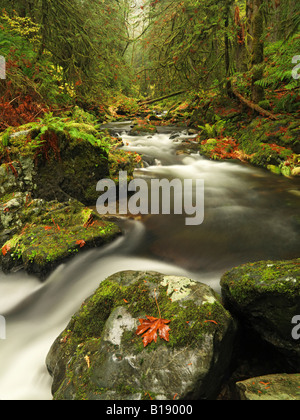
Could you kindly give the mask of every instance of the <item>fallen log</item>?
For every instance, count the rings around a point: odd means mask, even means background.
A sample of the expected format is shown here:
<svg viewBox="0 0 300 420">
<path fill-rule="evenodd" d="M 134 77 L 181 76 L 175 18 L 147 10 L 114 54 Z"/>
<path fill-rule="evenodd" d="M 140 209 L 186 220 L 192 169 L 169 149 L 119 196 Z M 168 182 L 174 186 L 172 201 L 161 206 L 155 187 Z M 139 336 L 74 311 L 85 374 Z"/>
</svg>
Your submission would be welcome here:
<svg viewBox="0 0 300 420">
<path fill-rule="evenodd" d="M 237 90 L 232 87 L 231 91 L 233 94 L 235 96 L 244 104 L 251 109 L 255 111 L 264 116 L 273 120 L 277 120 L 278 119 L 277 116 L 270 112 L 264 109 L 258 105 L 247 99 L 242 96 Z"/>
<path fill-rule="evenodd" d="M 170 94 L 164 96 L 156 99 L 147 100 L 143 102 L 139 103 L 140 106 L 149 105 L 169 98 L 174 97 L 187 92 L 187 90 L 184 90 L 180 91 Z"/>
</svg>

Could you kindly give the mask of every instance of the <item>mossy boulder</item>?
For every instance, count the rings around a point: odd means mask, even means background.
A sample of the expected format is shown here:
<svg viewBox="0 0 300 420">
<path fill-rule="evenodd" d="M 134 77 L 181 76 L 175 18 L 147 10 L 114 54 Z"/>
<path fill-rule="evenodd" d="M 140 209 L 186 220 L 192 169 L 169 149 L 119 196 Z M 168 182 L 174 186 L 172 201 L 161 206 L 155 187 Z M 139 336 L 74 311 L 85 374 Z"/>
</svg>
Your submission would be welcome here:
<svg viewBox="0 0 300 420">
<path fill-rule="evenodd" d="M 146 119 L 144 120 L 137 120 L 133 122 L 133 126 L 129 133 L 129 135 L 133 136 L 137 136 L 149 134 L 153 134 L 157 133 L 157 129 L 155 125 L 150 123 L 150 121 Z"/>
<path fill-rule="evenodd" d="M 89 400 L 188 399 L 201 399 L 216 398 L 220 385 L 230 363 L 236 329 L 234 320 L 221 304 L 219 296 L 208 286 L 183 277 L 167 276 L 159 273 L 126 271 L 115 274 L 106 279 L 92 296 L 85 301 L 79 311 L 75 314 L 67 327 L 56 340 L 47 357 L 48 369 L 53 378 L 52 391 L 56 400 L 66 400 L 85 399 Z M 159 338 L 144 348 L 142 337 L 135 334 L 140 320 L 150 316 L 159 318 L 161 313 L 162 318 L 170 320 L 170 340 L 166 341 Z"/>
<path fill-rule="evenodd" d="M 224 275 L 221 280 L 222 294 L 225 307 L 242 320 L 243 324 L 257 332 L 263 340 L 271 344 L 284 355 L 285 355 L 290 366 L 295 369 L 300 369 L 300 352 L 299 343 L 292 336 L 292 320 L 295 316 L 300 314 L 300 259 L 288 261 L 265 261 L 246 264 L 231 270 Z"/>
<path fill-rule="evenodd" d="M 41 198 L 48 201 L 57 200 L 63 202 L 73 198 L 87 205 L 94 205 L 97 199 L 96 184 L 101 179 L 109 177 L 108 148 L 101 137 L 105 134 L 98 132 L 95 126 L 53 117 L 39 123 L 33 123 L 17 128 L 15 133 L 10 133 L 8 146 L 3 147 L 3 137 L 7 133 L 0 134 L 0 162 L 6 165 L 7 169 L 19 178 L 16 183 L 25 183 L 22 177 L 29 162 L 31 171 L 27 184 L 31 181 L 30 190 L 35 198 Z"/>
<path fill-rule="evenodd" d="M 3 163 L 0 167 L 0 201 L 2 201 L 5 196 L 16 191 L 16 192 L 23 191 L 33 191 L 34 188 L 33 177 L 35 173 L 33 160 L 29 157 L 19 155 L 17 159 L 12 160 L 8 163 Z M 1 164 L 1 158 L 0 161 Z"/>
<path fill-rule="evenodd" d="M 66 261 L 80 251 L 95 247 L 101 246 L 115 239 L 121 232 L 117 225 L 103 220 L 89 208 L 74 200 L 64 203 L 56 201 L 46 203 L 44 200 L 31 200 L 30 195 L 18 193 L 6 203 L 2 204 L 2 211 L 1 222 L 5 229 L 2 237 L 0 263 L 4 272 L 8 273 L 17 268 L 24 269 L 29 273 L 38 276 L 42 281 L 60 264 Z"/>
<path fill-rule="evenodd" d="M 300 374 L 272 374 L 274 375 L 269 375 L 252 378 L 239 382 L 236 385 L 241 400 L 255 401 L 256 400 L 278 400 L 282 401 L 287 400 L 300 400 Z"/>
</svg>

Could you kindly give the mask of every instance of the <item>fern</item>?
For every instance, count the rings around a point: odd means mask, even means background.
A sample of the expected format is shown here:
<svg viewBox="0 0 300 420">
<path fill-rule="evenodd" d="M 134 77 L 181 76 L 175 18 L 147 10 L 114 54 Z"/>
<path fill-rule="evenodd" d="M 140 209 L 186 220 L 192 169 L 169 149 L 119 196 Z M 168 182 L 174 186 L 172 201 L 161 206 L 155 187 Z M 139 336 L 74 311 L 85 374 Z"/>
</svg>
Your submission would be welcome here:
<svg viewBox="0 0 300 420">
<path fill-rule="evenodd" d="M 212 137 L 210 138 L 218 137 L 222 132 L 226 123 L 226 121 L 221 119 L 221 118 L 216 115 L 215 117 L 217 121 L 216 122 L 216 123 L 212 125 L 208 124 L 205 124 L 205 126 L 198 126 L 199 128 L 203 130 L 207 137 Z"/>
<path fill-rule="evenodd" d="M 98 125 L 89 125 L 83 123 L 79 124 L 74 121 L 70 121 L 64 118 L 54 117 L 52 112 L 44 115 L 44 119 L 39 119 L 39 123 L 32 123 L 32 129 L 38 131 L 38 135 L 34 138 L 35 147 L 38 147 L 42 144 L 47 141 L 45 138 L 45 134 L 50 132 L 54 132 L 56 134 L 63 134 L 69 138 L 73 140 L 79 140 L 86 141 L 95 146 L 99 146 L 108 153 L 111 147 L 109 140 L 103 133 L 98 133 L 97 131 Z"/>
<path fill-rule="evenodd" d="M 295 51 L 300 51 L 300 42 L 299 37 L 295 36 L 289 39 L 289 41 L 284 43 L 280 41 L 268 44 L 266 48 L 266 52 L 267 60 L 266 58 L 264 78 L 255 82 L 255 84 L 265 89 L 270 88 L 274 90 L 278 88 L 285 88 L 289 90 L 295 89 L 299 86 L 299 82 L 292 80 L 292 73 L 293 65 L 291 59 L 295 54 Z"/>
</svg>

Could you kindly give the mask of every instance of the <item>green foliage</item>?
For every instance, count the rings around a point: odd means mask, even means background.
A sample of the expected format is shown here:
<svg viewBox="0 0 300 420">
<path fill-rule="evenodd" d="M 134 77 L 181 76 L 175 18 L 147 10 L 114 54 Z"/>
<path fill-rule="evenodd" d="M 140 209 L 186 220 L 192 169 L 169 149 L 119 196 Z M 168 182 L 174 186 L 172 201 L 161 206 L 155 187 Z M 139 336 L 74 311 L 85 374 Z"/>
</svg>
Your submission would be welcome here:
<svg viewBox="0 0 300 420">
<path fill-rule="evenodd" d="M 232 1 L 222 0 L 217 3 L 211 0 L 203 2 L 192 0 L 185 0 L 181 2 L 176 2 L 169 0 L 158 2 L 148 2 L 146 9 L 147 11 L 145 20 L 149 19 L 150 23 L 141 40 L 140 53 L 147 57 L 147 64 L 137 56 L 138 65 L 146 75 L 141 77 L 142 89 L 149 91 L 149 83 L 159 92 L 172 91 L 174 85 L 182 87 L 193 87 L 198 89 L 200 85 L 206 86 L 217 78 L 219 82 L 223 80 L 225 75 L 224 53 L 225 19 L 227 12 L 231 14 L 233 10 L 228 11 L 228 6 Z"/>
<path fill-rule="evenodd" d="M 2 143 L 3 147 L 8 147 L 10 143 L 10 142 L 11 128 L 7 129 L 5 133 L 2 136 Z"/>
<path fill-rule="evenodd" d="M 49 54 L 39 57 L 39 50 L 41 42 L 40 26 L 36 24 L 28 17 L 22 18 L 15 14 L 11 18 L 5 12 L 0 18 L 0 22 L 2 29 L 0 33 L 0 39 L 1 53 L 6 59 L 6 72 L 7 76 L 6 83 L 0 86 L 0 95 L 8 92 L 13 98 L 22 95 L 26 96 L 30 95 L 33 98 L 37 98 L 40 102 L 49 103 L 61 103 L 70 100 L 69 96 L 63 94 L 60 84 L 60 73 L 51 62 Z"/>
<path fill-rule="evenodd" d="M 251 160 L 251 163 L 255 165 L 264 167 L 268 165 L 269 164 L 277 164 L 281 163 L 283 158 L 280 155 L 277 151 L 272 149 L 271 145 L 261 143 L 258 150 L 254 155 Z"/>
<path fill-rule="evenodd" d="M 227 122 L 226 120 L 222 120 L 221 118 L 216 115 L 215 116 L 216 121 L 213 125 L 209 124 L 205 124 L 204 126 L 199 125 L 198 127 L 203 131 L 206 138 L 214 138 L 219 136 L 223 131 Z"/>
<path fill-rule="evenodd" d="M 294 36 L 284 43 L 281 41 L 270 43 L 266 46 L 266 52 L 265 50 L 266 57 L 265 61 L 266 61 L 264 76 L 262 79 L 256 82 L 260 86 L 264 88 L 271 87 L 269 88 L 276 89 L 281 86 L 290 89 L 288 90 L 299 87 L 299 83 L 292 78 L 292 70 L 294 66 L 292 63 L 292 58 L 300 49 L 300 40 L 299 36 Z"/>
<path fill-rule="evenodd" d="M 42 143 L 46 141 L 43 137 L 45 133 L 52 132 L 56 133 L 57 135 L 62 134 L 66 134 L 72 140 L 76 140 L 87 141 L 94 146 L 99 146 L 107 152 L 109 151 L 111 146 L 109 142 L 109 137 L 102 132 L 98 132 L 100 126 L 83 123 L 78 123 L 74 121 L 71 121 L 67 118 L 62 118 L 53 116 L 53 113 L 48 113 L 37 123 L 31 125 L 32 129 L 38 132 L 34 139 L 34 147 L 39 147 Z"/>
<path fill-rule="evenodd" d="M 113 1 L 104 0 L 100 2 L 83 2 L 79 0 L 59 0 L 55 2 L 51 0 L 29 0 L 25 6 L 24 1 L 16 0 L 12 5 L 8 2 L 3 2 L 8 14 L 4 11 L 0 22 L 3 30 L 0 34 L 1 53 L 8 61 L 8 79 L 20 90 L 28 93 L 29 87 L 48 103 L 60 103 L 71 102 L 76 97 L 84 102 L 96 102 L 100 97 L 102 102 L 111 95 L 112 90 L 124 90 L 130 93 L 131 89 L 131 72 L 123 57 L 123 52 L 126 46 L 127 34 L 126 27 L 124 23 L 124 11 L 127 6 L 127 0 Z"/>
</svg>

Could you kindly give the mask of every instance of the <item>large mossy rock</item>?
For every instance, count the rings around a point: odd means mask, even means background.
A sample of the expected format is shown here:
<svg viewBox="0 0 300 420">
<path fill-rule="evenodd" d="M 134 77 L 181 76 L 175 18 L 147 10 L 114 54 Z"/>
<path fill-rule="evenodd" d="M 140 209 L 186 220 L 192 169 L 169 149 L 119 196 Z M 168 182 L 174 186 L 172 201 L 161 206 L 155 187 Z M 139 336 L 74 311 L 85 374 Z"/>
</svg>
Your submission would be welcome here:
<svg viewBox="0 0 300 420">
<path fill-rule="evenodd" d="M 89 400 L 192 399 L 208 399 L 217 397 L 220 385 L 230 363 L 236 329 L 234 320 L 221 304 L 218 296 L 209 286 L 181 277 L 167 276 L 159 273 L 126 271 L 113 275 L 103 282 L 93 296 L 86 300 L 79 311 L 74 316 L 67 327 L 54 343 L 47 357 L 48 370 L 53 377 L 53 393 L 56 400 L 66 400 L 85 399 Z M 157 343 L 153 342 L 145 347 L 141 336 L 135 334 L 140 320 L 148 316 L 159 317 L 159 309 L 162 318 L 170 320 L 170 338 L 168 342 L 158 337 Z"/>
<path fill-rule="evenodd" d="M 249 379 L 237 383 L 236 385 L 241 400 L 248 400 L 252 401 L 259 400 L 300 400 L 300 374 L 275 374 L 273 375 L 268 375 Z"/>
<path fill-rule="evenodd" d="M 286 356 L 287 360 L 292 368 L 297 370 L 300 369 L 300 352 L 299 341 L 293 339 L 292 334 L 293 325 L 292 320 L 296 315 L 300 315 L 300 259 L 288 261 L 266 261 L 246 264 L 233 269 L 224 275 L 221 280 L 222 294 L 225 307 L 242 320 L 245 326 L 249 327 L 258 333 L 262 339 L 271 344 L 282 353 Z"/>
<path fill-rule="evenodd" d="M 37 198 L 49 201 L 56 200 L 63 202 L 73 198 L 87 205 L 94 205 L 98 197 L 96 190 L 97 182 L 101 179 L 109 177 L 108 154 L 106 148 L 102 146 L 101 134 L 97 131 L 93 125 L 76 123 L 71 121 L 56 118 L 52 118 L 53 122 L 48 124 L 45 122 L 28 124 L 15 130 L 8 139 L 8 146 L 4 147 L 1 143 L 6 133 L 0 134 L 0 162 L 10 175 L 10 179 L 5 181 L 7 185 L 0 185 L 0 193 L 5 194 L 12 191 L 29 191 Z M 14 175 L 16 179 L 14 183 L 11 175 Z M 16 186 L 10 184 L 17 184 Z"/>
</svg>

